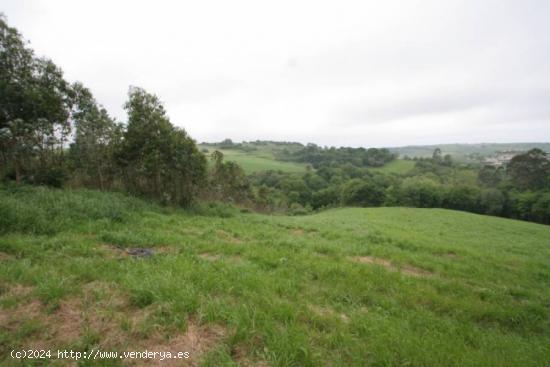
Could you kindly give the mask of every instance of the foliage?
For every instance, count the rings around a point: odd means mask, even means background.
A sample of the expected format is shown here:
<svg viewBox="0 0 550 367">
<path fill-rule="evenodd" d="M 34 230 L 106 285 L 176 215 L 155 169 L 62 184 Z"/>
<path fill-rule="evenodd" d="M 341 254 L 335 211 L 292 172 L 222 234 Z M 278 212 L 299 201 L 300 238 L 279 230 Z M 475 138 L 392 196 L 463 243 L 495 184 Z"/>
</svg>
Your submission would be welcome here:
<svg viewBox="0 0 550 367">
<path fill-rule="evenodd" d="M 251 191 L 250 184 L 243 169 L 237 164 L 231 161 L 224 161 L 223 153 L 216 150 L 210 155 L 213 162 L 213 167 L 210 173 L 209 182 L 212 198 L 216 200 L 220 200 L 232 202 L 238 202 L 243 203 L 248 201 L 251 195 Z"/>
<path fill-rule="evenodd" d="M 49 59 L 35 57 L 33 51 L 27 47 L 23 39 L 16 29 L 8 26 L 4 17 L 0 16 L 0 156 L 3 166 L 13 170 L 16 182 L 26 181 L 38 183 L 35 175 L 39 169 L 43 170 L 60 165 L 63 160 L 63 147 L 67 140 L 70 132 L 69 115 L 72 102 L 70 89 L 63 77 L 62 71 Z"/>
<path fill-rule="evenodd" d="M 301 150 L 290 152 L 280 158 L 292 161 L 309 163 L 315 168 L 320 168 L 321 166 L 335 164 L 341 165 L 346 163 L 359 167 L 379 167 L 397 158 L 388 149 L 382 148 L 383 149 L 373 148 L 368 149 L 362 148 L 351 148 L 345 147 L 337 148 L 333 147 L 327 148 L 320 147 L 314 144 L 309 144 Z"/>
<path fill-rule="evenodd" d="M 75 106 L 73 112 L 73 119 L 75 126 L 75 139 L 70 149 L 71 159 L 75 173 L 83 182 L 87 186 L 104 190 L 113 187 L 114 181 L 117 175 L 118 168 L 115 161 L 115 155 L 122 143 L 123 126 L 117 123 L 110 117 L 105 109 L 99 106 L 89 90 L 79 83 L 75 83 L 73 90 L 75 94 Z"/>
<path fill-rule="evenodd" d="M 154 198 L 163 203 L 188 206 L 198 194 L 206 181 L 206 159 L 183 129 L 174 127 L 169 120 L 159 98 L 139 88 L 130 88 L 128 101 L 125 106 L 129 116 L 127 127 L 116 123 L 96 101 L 90 91 L 80 83 L 69 84 L 64 80 L 62 71 L 50 60 L 36 57 L 16 29 L 9 27 L 4 18 L 0 17 L 0 156 L 2 173 L 5 178 L 13 178 L 18 183 L 25 182 L 61 187 L 69 178 L 74 186 L 82 186 L 102 189 L 124 189 L 131 193 Z M 71 143 L 68 156 L 66 146 Z M 70 134 L 74 125 L 74 134 Z"/>
<path fill-rule="evenodd" d="M 131 87 L 129 91 L 129 100 L 125 105 L 129 118 L 128 125 L 123 137 L 121 148 L 117 155 L 119 164 L 123 169 L 126 188 L 132 193 L 154 197 L 162 202 L 183 205 L 189 205 L 205 181 L 206 177 L 206 161 L 204 155 L 200 153 L 194 141 L 181 129 L 175 127 L 171 124 L 159 99 L 141 88 Z"/>
<path fill-rule="evenodd" d="M 539 149 L 532 149 L 526 153 L 517 155 L 513 157 L 509 164 L 507 169 L 509 177 L 515 186 L 522 190 L 539 190 L 545 188 L 550 188 L 550 180 L 548 179 L 550 175 L 550 159 L 545 152 Z"/>
</svg>

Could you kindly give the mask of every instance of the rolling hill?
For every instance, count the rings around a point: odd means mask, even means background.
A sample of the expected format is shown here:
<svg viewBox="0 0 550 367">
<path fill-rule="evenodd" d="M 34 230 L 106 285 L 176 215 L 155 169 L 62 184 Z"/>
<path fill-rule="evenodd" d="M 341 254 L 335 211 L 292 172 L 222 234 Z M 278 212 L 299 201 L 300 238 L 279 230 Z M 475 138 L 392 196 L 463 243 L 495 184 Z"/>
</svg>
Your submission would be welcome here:
<svg viewBox="0 0 550 367">
<path fill-rule="evenodd" d="M 263 147 L 260 149 L 252 151 L 245 151 L 234 149 L 220 149 L 220 148 L 208 145 L 200 145 L 199 147 L 207 154 L 216 150 L 221 151 L 224 155 L 224 159 L 235 162 L 241 166 L 245 171 L 248 174 L 261 171 L 272 170 L 294 173 L 306 173 L 306 164 L 277 160 L 274 155 L 274 151 L 273 147 Z"/>
<path fill-rule="evenodd" d="M 70 349 L 82 351 L 188 351 L 191 365 L 220 366 L 250 365 L 267 366 L 404 366 L 541 366 L 550 358 L 550 226 L 438 209 L 386 208 L 343 208 L 300 217 L 253 214 L 214 204 L 186 210 L 162 207 L 119 194 L 83 190 L 67 191 L 28 187 L 0 189 L 0 364 L 17 365 L 10 355 L 11 349 Z M 103 365 L 121 365 L 121 359 L 102 359 Z"/>
<path fill-rule="evenodd" d="M 489 143 L 467 144 L 450 144 L 430 145 L 408 146 L 388 148 L 389 150 L 402 156 L 417 157 L 431 157 L 434 150 L 439 147 L 443 154 L 449 154 L 460 161 L 472 156 L 485 157 L 493 155 L 499 152 L 510 151 L 527 151 L 534 148 L 538 148 L 550 153 L 550 143 L 534 142 L 532 143 Z"/>
</svg>

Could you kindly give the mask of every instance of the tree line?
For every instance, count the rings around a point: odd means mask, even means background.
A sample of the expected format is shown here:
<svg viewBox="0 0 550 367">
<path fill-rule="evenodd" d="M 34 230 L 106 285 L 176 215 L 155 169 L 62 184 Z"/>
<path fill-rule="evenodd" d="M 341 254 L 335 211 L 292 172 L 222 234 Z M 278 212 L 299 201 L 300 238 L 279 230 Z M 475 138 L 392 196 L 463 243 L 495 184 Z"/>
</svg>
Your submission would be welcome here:
<svg viewBox="0 0 550 367">
<path fill-rule="evenodd" d="M 153 198 L 165 203 L 187 206 L 201 194 L 208 194 L 209 187 L 218 187 L 216 180 L 226 179 L 228 169 L 231 173 L 245 175 L 237 168 L 224 166 L 217 157 L 215 170 L 209 175 L 206 156 L 199 151 L 195 142 L 184 130 L 173 125 L 158 97 L 138 87 L 129 87 L 127 102 L 123 105 L 128 114 L 128 120 L 125 124 L 115 121 L 95 99 L 89 89 L 80 83 L 70 83 L 64 79 L 62 70 L 47 58 L 37 57 L 16 29 L 8 25 L 4 16 L 0 16 L 0 171 L 4 180 L 13 180 L 17 183 L 39 184 L 60 187 L 64 185 L 89 187 L 104 190 L 122 190 L 135 195 Z"/>
</svg>

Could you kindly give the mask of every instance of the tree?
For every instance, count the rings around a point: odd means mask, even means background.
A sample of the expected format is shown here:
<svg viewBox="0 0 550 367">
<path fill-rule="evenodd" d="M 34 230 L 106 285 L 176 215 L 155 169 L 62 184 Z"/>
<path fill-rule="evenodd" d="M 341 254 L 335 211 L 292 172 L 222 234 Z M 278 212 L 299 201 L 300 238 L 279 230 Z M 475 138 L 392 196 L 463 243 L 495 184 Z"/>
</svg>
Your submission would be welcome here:
<svg viewBox="0 0 550 367">
<path fill-rule="evenodd" d="M 328 207 L 339 204 L 340 198 L 340 194 L 337 186 L 332 186 L 320 190 L 312 194 L 312 205 L 313 209 L 317 209 L 325 207 Z"/>
<path fill-rule="evenodd" d="M 51 168 L 59 169 L 62 164 L 64 147 L 70 133 L 69 114 L 72 102 L 70 89 L 67 82 L 63 79 L 63 72 L 51 61 L 44 58 L 36 58 L 32 50 L 26 47 L 23 39 L 16 29 L 8 26 L 4 17 L 0 15 L 0 149 L 5 163 L 11 162 L 17 183 L 21 182 L 23 174 L 27 174 L 30 180 L 37 182 L 44 172 Z"/>
<path fill-rule="evenodd" d="M 75 140 L 70 149 L 72 161 L 79 176 L 87 185 L 104 190 L 111 186 L 115 176 L 116 168 L 114 164 L 114 155 L 121 142 L 123 128 L 110 117 L 105 109 L 98 105 L 89 90 L 79 83 L 75 83 L 73 87 L 75 102 L 72 117 L 75 127 Z"/>
<path fill-rule="evenodd" d="M 441 164 L 449 167 L 453 165 L 453 163 L 452 156 L 450 154 L 446 154 L 443 158 L 443 162 Z"/>
<path fill-rule="evenodd" d="M 432 159 L 437 163 L 441 163 L 443 159 L 442 154 L 442 152 L 440 148 L 435 148 L 432 155 Z"/>
<path fill-rule="evenodd" d="M 232 140 L 228 138 L 225 139 L 219 143 L 219 145 L 221 149 L 228 149 L 233 148 L 235 144 L 234 144 Z"/>
<path fill-rule="evenodd" d="M 536 201 L 533 205 L 531 210 L 532 212 L 533 219 L 538 222 L 546 224 L 550 224 L 550 193 L 546 192 L 539 195 Z"/>
<path fill-rule="evenodd" d="M 442 205 L 447 208 L 466 211 L 475 212 L 482 212 L 479 202 L 480 194 L 479 188 L 475 187 L 465 186 L 451 186 L 447 191 L 443 201 Z"/>
<path fill-rule="evenodd" d="M 384 189 L 373 182 L 367 180 L 357 179 L 352 179 L 345 184 L 342 191 L 342 202 L 346 205 L 350 205 L 366 207 L 379 206 L 384 202 Z"/>
<path fill-rule="evenodd" d="M 479 170 L 477 181 L 482 185 L 488 187 L 496 187 L 502 180 L 502 171 L 494 166 L 486 165 Z"/>
<path fill-rule="evenodd" d="M 128 190 L 135 193 L 150 196 L 158 199 L 163 202 L 184 205 L 189 205 L 205 182 L 206 176 L 206 158 L 199 151 L 194 141 L 188 136 L 184 130 L 174 127 L 169 120 L 162 104 L 156 96 L 148 93 L 141 88 L 131 87 L 129 91 L 129 98 L 125 106 L 129 116 L 127 130 L 125 131 L 121 147 L 117 155 L 118 162 L 123 170 Z"/>
<path fill-rule="evenodd" d="M 513 184 L 520 190 L 538 190 L 543 188 L 550 183 L 550 160 L 545 152 L 537 148 L 535 148 L 523 154 L 517 155 L 511 160 L 507 168 L 507 172 Z"/>
<path fill-rule="evenodd" d="M 407 206 L 424 208 L 437 207 L 441 205 L 442 199 L 442 188 L 439 183 L 429 178 L 420 176 L 408 177 L 402 182 L 401 187 L 397 190 L 398 200 L 394 200 L 394 202 Z"/>
<path fill-rule="evenodd" d="M 501 191 L 497 189 L 486 189 L 481 192 L 480 197 L 480 206 L 482 211 L 487 214 L 494 215 L 502 215 L 505 203 L 505 198 Z"/>
<path fill-rule="evenodd" d="M 237 163 L 230 161 L 224 161 L 223 153 L 216 150 L 211 155 L 211 159 L 213 163 L 213 168 L 210 177 L 210 187 L 215 199 L 237 202 L 244 202 L 248 200 L 252 194 L 249 182 L 243 169 Z"/>
</svg>

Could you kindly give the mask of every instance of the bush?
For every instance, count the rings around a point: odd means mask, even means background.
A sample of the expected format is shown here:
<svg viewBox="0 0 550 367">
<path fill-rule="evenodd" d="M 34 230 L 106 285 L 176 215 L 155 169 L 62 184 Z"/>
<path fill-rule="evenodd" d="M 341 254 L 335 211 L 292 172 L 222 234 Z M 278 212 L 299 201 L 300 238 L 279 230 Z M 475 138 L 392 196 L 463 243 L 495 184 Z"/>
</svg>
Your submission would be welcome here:
<svg viewBox="0 0 550 367">
<path fill-rule="evenodd" d="M 468 211 L 473 212 L 481 212 L 479 202 L 480 193 L 478 189 L 474 187 L 462 186 L 456 187 L 451 187 L 447 192 L 443 201 L 443 206 L 447 208 L 458 210 Z"/>
<path fill-rule="evenodd" d="M 489 189 L 487 190 L 483 190 L 480 195 L 480 206 L 482 211 L 487 214 L 494 215 L 502 215 L 505 203 L 505 198 L 501 191 L 496 189 Z"/>
<path fill-rule="evenodd" d="M 297 215 L 305 215 L 311 213 L 311 209 L 309 206 L 305 207 L 298 203 L 292 203 L 289 208 L 287 214 L 296 216 Z"/>
<path fill-rule="evenodd" d="M 372 182 L 360 179 L 353 179 L 344 185 L 342 192 L 342 202 L 346 205 L 355 205 L 364 207 L 373 206 L 380 206 L 384 201 L 384 189 Z"/>
<path fill-rule="evenodd" d="M 442 201 L 442 186 L 437 182 L 429 178 L 423 177 L 412 177 L 404 179 L 400 189 L 392 190 L 392 192 L 397 192 L 398 198 L 396 202 L 407 206 L 424 208 L 439 207 Z"/>
<path fill-rule="evenodd" d="M 239 211 L 239 209 L 229 203 L 225 203 L 216 201 L 212 201 L 210 202 L 201 202 L 197 203 L 188 209 L 187 211 L 193 214 L 210 217 L 219 217 L 226 218 L 235 216 Z"/>
</svg>

